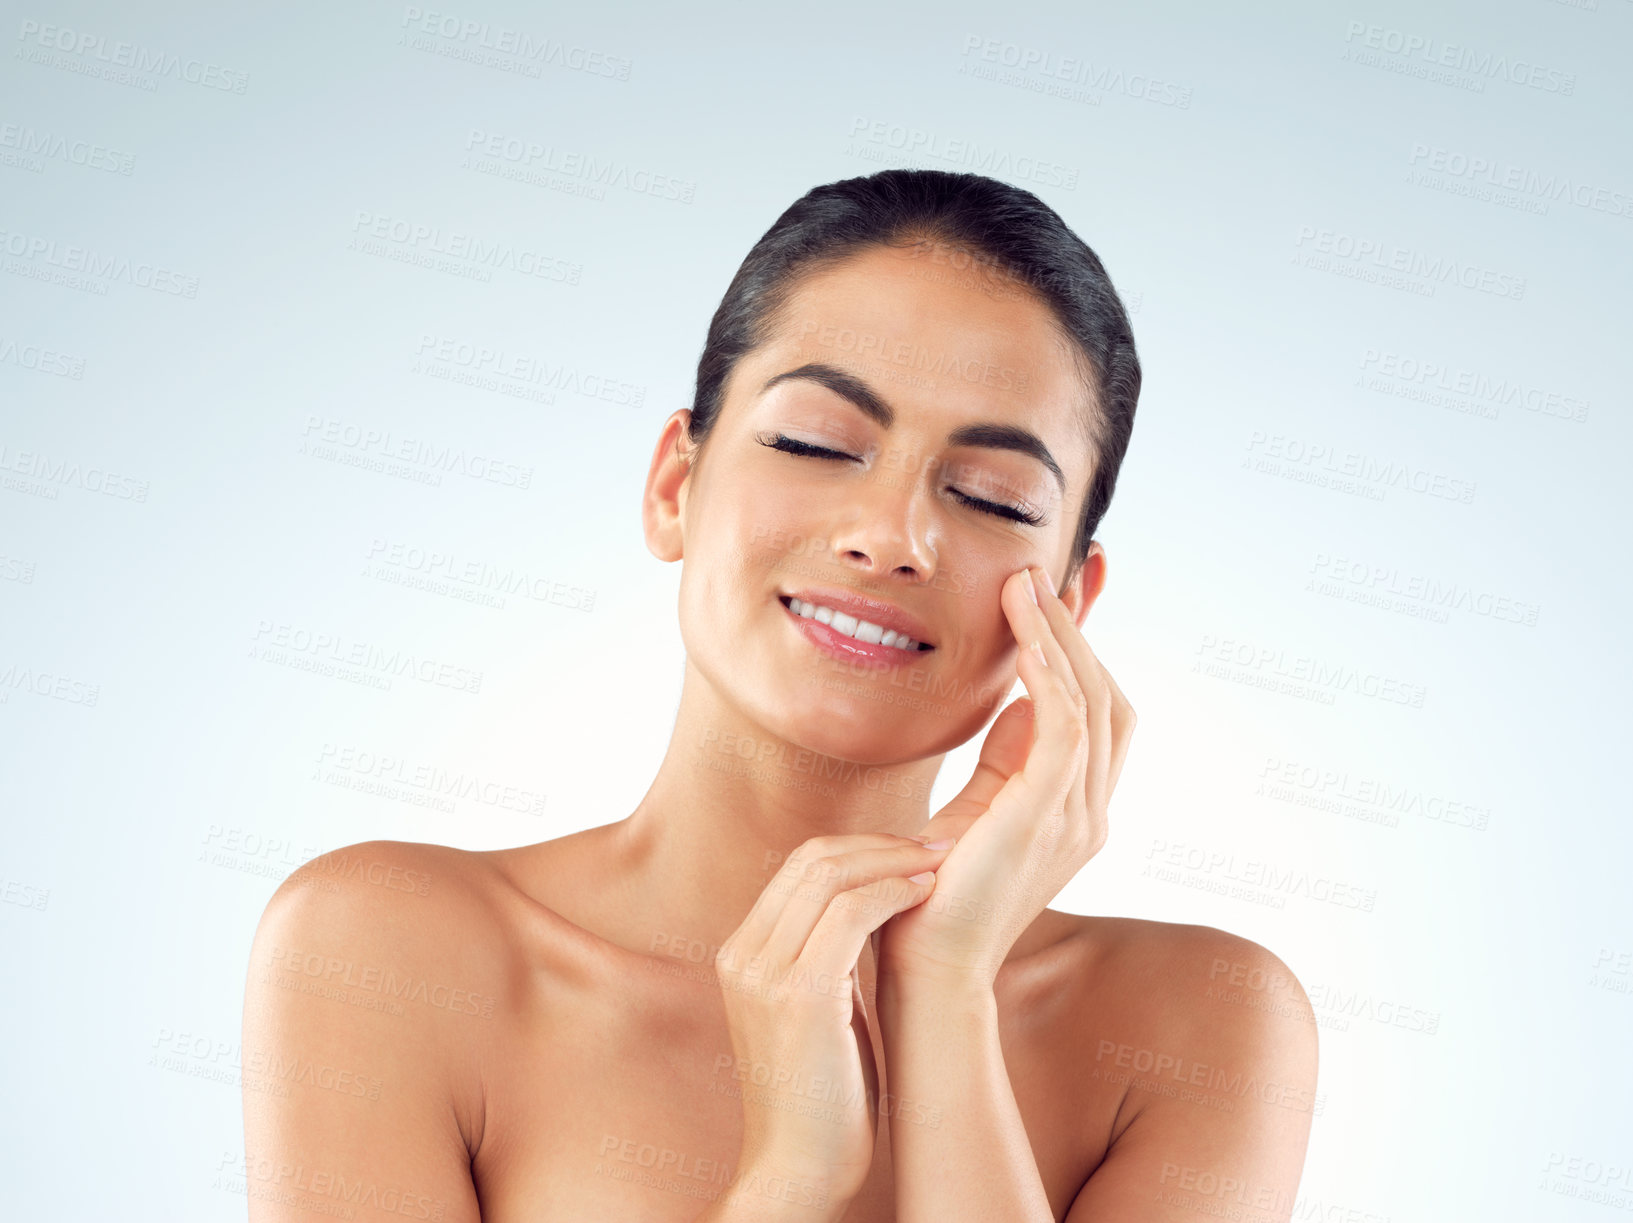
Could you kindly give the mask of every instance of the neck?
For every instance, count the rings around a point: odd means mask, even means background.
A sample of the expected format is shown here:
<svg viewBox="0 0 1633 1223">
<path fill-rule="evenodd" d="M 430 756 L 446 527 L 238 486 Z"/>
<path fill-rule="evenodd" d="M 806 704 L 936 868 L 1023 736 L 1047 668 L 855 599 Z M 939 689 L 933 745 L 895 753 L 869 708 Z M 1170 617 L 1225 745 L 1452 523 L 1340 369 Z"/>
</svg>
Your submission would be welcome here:
<svg viewBox="0 0 1633 1223">
<path fill-rule="evenodd" d="M 914 835 L 929 821 L 929 793 L 945 754 L 902 762 L 868 763 L 820 753 L 778 736 L 727 701 L 688 660 L 675 730 L 654 782 L 632 815 L 608 829 L 614 834 L 613 871 L 627 900 L 626 946 L 663 955 L 679 938 L 711 964 L 716 949 L 735 931 L 790 853 L 806 840 L 815 836 L 872 832 Z"/>
</svg>

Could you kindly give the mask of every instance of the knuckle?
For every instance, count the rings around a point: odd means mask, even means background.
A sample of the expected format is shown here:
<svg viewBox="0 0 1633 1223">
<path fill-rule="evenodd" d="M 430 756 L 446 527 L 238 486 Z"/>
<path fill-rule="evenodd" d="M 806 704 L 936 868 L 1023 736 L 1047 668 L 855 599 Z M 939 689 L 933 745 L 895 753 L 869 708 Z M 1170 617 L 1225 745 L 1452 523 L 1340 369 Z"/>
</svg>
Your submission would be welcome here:
<svg viewBox="0 0 1633 1223">
<path fill-rule="evenodd" d="M 895 889 L 884 889 L 876 884 L 864 888 L 854 889 L 839 894 L 833 903 L 842 909 L 855 912 L 868 919 L 872 919 L 892 911 L 892 906 L 887 899 L 887 894 Z"/>
<path fill-rule="evenodd" d="M 1059 846 L 1072 830 L 1070 820 L 1064 810 L 1051 809 L 1039 819 L 1036 826 L 1040 839 L 1050 846 Z"/>
<path fill-rule="evenodd" d="M 1088 825 L 1085 831 L 1083 847 L 1091 857 L 1099 853 L 1108 840 L 1109 827 L 1106 821 L 1093 821 Z"/>
<path fill-rule="evenodd" d="M 844 868 L 836 861 L 830 858 L 823 858 L 811 861 L 803 877 L 808 881 L 819 886 L 828 886 L 840 882 L 845 874 Z"/>
</svg>

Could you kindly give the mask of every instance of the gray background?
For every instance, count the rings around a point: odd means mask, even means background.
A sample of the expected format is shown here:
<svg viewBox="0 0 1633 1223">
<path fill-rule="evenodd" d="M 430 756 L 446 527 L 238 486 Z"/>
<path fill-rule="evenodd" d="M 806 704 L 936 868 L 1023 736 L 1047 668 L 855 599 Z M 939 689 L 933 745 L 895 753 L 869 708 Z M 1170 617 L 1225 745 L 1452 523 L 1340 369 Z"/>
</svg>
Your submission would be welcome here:
<svg viewBox="0 0 1633 1223">
<path fill-rule="evenodd" d="M 1612 766 L 1628 739 L 1626 424 L 1633 181 L 1626 140 L 1633 3 L 967 5 L 550 9 L 461 0 L 458 6 L 4 5 L 0 100 L 0 932 L 7 968 L 4 1214 L 98 1218 L 138 1200 L 181 1219 L 243 1217 L 238 1029 L 250 935 L 276 882 L 313 853 L 377 837 L 487 848 L 537 841 L 625 816 L 645 791 L 669 738 L 683 658 L 674 609 L 679 569 L 653 561 L 640 538 L 638 498 L 661 420 L 686 405 L 707 321 L 739 260 L 780 211 L 812 185 L 901 163 L 986 172 L 1037 191 L 1099 253 L 1130 306 L 1147 379 L 1131 450 L 1103 533 L 1111 579 L 1086 632 L 1141 715 L 1105 849 L 1055 902 L 1057 908 L 1216 925 L 1265 943 L 1299 973 L 1322 1019 L 1320 1096 L 1296 1218 L 1590 1220 L 1632 1203 L 1627 790 Z M 361 666 L 332 675 L 310 668 L 400 651 L 478 691 Z M 968 778 L 976 742 L 948 758 L 935 806 Z M 524 587 L 488 601 L 472 569 Z M 441 799 L 424 777 L 482 789 Z"/>
</svg>

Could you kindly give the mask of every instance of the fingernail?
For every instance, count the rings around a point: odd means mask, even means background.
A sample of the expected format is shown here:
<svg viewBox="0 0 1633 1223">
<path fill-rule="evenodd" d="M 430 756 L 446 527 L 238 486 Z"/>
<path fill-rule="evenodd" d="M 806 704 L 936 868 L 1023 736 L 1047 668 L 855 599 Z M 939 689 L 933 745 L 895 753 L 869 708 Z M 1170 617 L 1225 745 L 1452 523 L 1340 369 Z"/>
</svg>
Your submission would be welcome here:
<svg viewBox="0 0 1633 1223">
<path fill-rule="evenodd" d="M 935 876 L 933 872 L 926 871 L 909 877 L 909 881 L 919 884 L 929 884 L 934 880 Z"/>
<path fill-rule="evenodd" d="M 924 847 L 930 850 L 938 850 L 949 849 L 956 843 L 954 839 L 942 839 L 932 842 L 927 842 Z"/>
<path fill-rule="evenodd" d="M 1039 642 L 1033 641 L 1028 648 L 1031 653 L 1038 663 L 1045 667 L 1049 666 L 1047 658 Z"/>
<path fill-rule="evenodd" d="M 1036 584 L 1036 579 L 1035 572 L 1028 568 L 1027 575 L 1026 591 L 1028 596 L 1035 605 L 1039 605 L 1039 599 Z"/>
</svg>

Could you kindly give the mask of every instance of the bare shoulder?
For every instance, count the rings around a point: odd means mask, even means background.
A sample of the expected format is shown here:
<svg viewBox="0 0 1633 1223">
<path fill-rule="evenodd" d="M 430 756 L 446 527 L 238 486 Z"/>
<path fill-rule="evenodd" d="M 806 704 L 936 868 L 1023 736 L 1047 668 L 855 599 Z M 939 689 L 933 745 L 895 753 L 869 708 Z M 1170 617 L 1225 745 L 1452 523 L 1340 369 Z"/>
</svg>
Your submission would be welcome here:
<svg viewBox="0 0 1633 1223">
<path fill-rule="evenodd" d="M 242 1025 L 244 1162 L 251 1223 L 280 1223 L 364 1201 L 414 1217 L 478 1223 L 481 1212 L 470 1168 L 486 1131 L 487 1084 L 504 1066 L 506 1016 L 513 1014 L 519 971 L 503 915 L 504 887 L 486 856 L 437 845 L 376 839 L 323 853 L 292 872 L 270 898 L 257 925 L 247 968 Z"/>
<path fill-rule="evenodd" d="M 1212 927 L 1134 919 L 1065 915 L 1074 1006 L 1071 1021 L 1079 1042 L 1068 1052 L 1080 1101 L 1111 1122 L 1095 1145 L 1102 1152 L 1069 1217 L 1187 1218 L 1209 1205 L 1209 1186 L 1232 1184 L 1264 1217 L 1284 1221 L 1292 1209 L 1312 1120 L 1317 1110 L 1318 1032 L 1306 994 L 1292 969 L 1274 952 L 1253 940 Z"/>
<path fill-rule="evenodd" d="M 1067 915 L 1071 920 L 1074 940 L 1085 967 L 1126 989 L 1155 994 L 1169 1004 L 1217 1001 L 1242 987 L 1284 1001 L 1295 1000 L 1308 1009 L 1308 1001 L 1294 972 L 1271 950 L 1252 940 L 1214 927 L 1129 918 Z"/>
<path fill-rule="evenodd" d="M 505 927 L 502 881 L 482 854 L 426 843 L 374 840 L 334 849 L 305 863 L 284 880 L 267 904 L 256 931 L 248 971 L 244 1019 L 246 1058 L 252 1047 L 268 1049 L 268 1065 L 286 1067 L 304 1058 L 350 1068 L 349 1076 L 373 1092 L 415 1097 L 451 1122 L 442 1140 L 472 1152 L 480 1145 L 484 1070 L 490 1063 L 517 980 L 515 942 Z"/>
<path fill-rule="evenodd" d="M 1252 940 L 1214 927 L 1138 919 L 1069 915 L 1071 963 L 1082 999 L 1106 1034 L 1092 1047 L 1103 1062 L 1108 1039 L 1118 1045 L 1117 1060 L 1131 1059 L 1142 1068 L 1204 1057 L 1274 1068 L 1288 1078 L 1313 1087 L 1317 1047 L 1316 1026 L 1308 998 L 1294 971 L 1275 952 Z M 1131 1056 L 1121 1045 L 1137 1049 Z"/>
<path fill-rule="evenodd" d="M 495 889 L 503 886 L 503 877 L 484 854 L 434 844 L 376 839 L 331 850 L 306 862 L 283 881 L 268 903 L 260 926 L 329 946 L 341 945 L 353 951 L 410 956 L 422 963 L 459 959 L 478 971 L 494 945 L 487 938 L 502 912 Z"/>
</svg>

